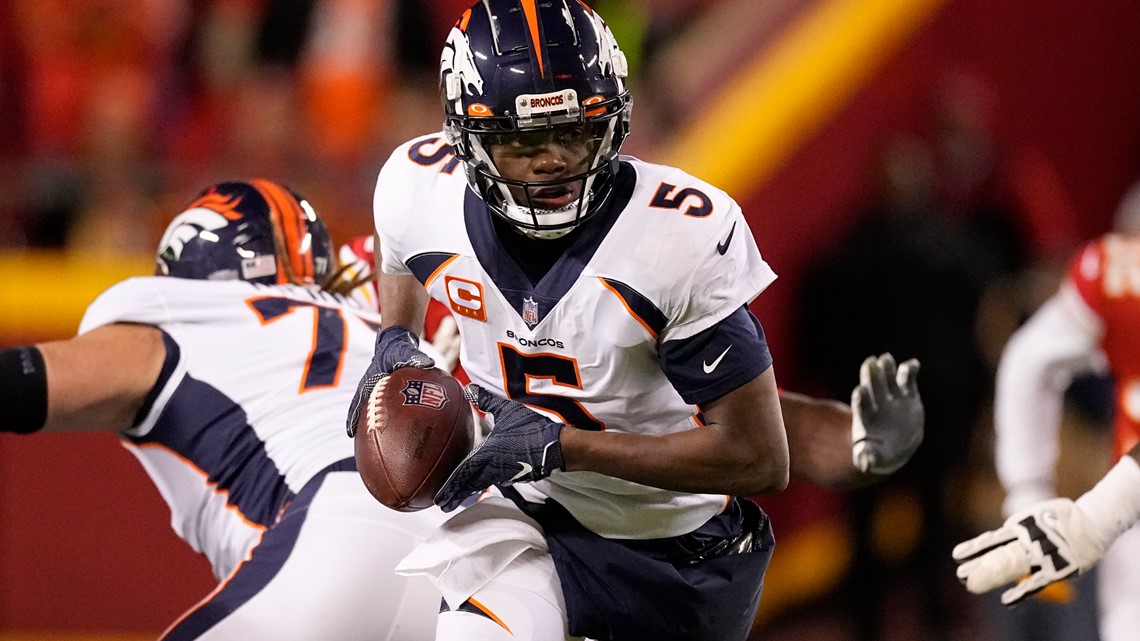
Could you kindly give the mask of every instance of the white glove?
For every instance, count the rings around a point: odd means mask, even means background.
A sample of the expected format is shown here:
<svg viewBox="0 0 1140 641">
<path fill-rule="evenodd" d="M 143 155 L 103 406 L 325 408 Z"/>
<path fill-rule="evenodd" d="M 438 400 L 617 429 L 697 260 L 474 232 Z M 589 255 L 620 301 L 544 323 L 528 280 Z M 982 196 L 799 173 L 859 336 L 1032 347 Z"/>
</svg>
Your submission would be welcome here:
<svg viewBox="0 0 1140 641">
<path fill-rule="evenodd" d="M 1140 467 L 1127 455 L 1092 489 L 1074 502 L 1065 498 L 1049 499 L 1011 515 L 1000 528 L 986 532 L 955 547 L 951 555 L 959 564 L 956 574 L 970 592 L 980 594 L 1015 581 L 1016 585 L 1002 593 L 1001 603 L 1011 605 L 1072 574 L 1086 571 L 1096 563 L 1115 540 L 1140 518 Z"/>
<path fill-rule="evenodd" d="M 1016 585 L 1002 594 L 1001 603 L 1011 605 L 1075 573 L 1085 571 L 1103 556 L 1106 549 L 1088 534 L 1086 515 L 1074 502 L 1066 498 L 1055 498 L 1011 515 L 1002 527 L 984 533 L 955 547 L 951 553 L 958 563 L 957 576 L 971 593 L 980 594 L 1021 579 Z"/>
<path fill-rule="evenodd" d="M 851 407 L 853 416 L 852 425 L 853 463 L 860 472 L 884 475 L 893 473 L 907 462 L 922 442 L 924 429 L 924 408 L 917 387 L 918 361 L 912 358 L 897 367 L 892 355 L 887 353 L 878 357 L 870 356 L 860 366 L 860 383 L 852 392 Z"/>
</svg>

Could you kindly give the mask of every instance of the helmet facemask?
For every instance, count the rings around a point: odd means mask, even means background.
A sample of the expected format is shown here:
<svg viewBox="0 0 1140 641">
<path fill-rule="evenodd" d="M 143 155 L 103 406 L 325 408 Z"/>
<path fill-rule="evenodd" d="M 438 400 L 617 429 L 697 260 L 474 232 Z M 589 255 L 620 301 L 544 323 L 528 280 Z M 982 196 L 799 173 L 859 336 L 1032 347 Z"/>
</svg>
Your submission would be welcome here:
<svg viewBox="0 0 1140 641">
<path fill-rule="evenodd" d="M 610 152 L 615 125 L 613 118 L 579 125 L 563 125 L 550 128 L 504 134 L 484 134 L 471 136 L 471 148 L 481 194 L 493 212 L 509 221 L 525 235 L 535 238 L 556 238 L 566 234 L 597 210 L 596 198 L 602 191 L 594 187 L 607 187 L 617 155 Z M 523 180 L 504 175 L 512 164 L 528 164 L 528 159 L 540 153 L 560 156 L 558 162 L 565 162 L 567 176 L 557 176 L 547 180 Z"/>
<path fill-rule="evenodd" d="M 627 94 L 604 104 L 592 105 L 587 110 L 594 117 L 582 118 L 576 108 L 568 114 L 548 114 L 540 117 L 503 119 L 471 118 L 459 123 L 449 121 L 448 134 L 460 157 L 466 161 L 469 180 L 474 185 L 492 213 L 506 220 L 527 237 L 549 239 L 563 237 L 600 209 L 608 197 L 618 162 L 618 151 L 627 131 L 630 104 Z M 566 175 L 559 175 L 547 180 L 525 180 L 512 177 L 509 169 L 512 159 L 525 165 L 525 159 L 539 153 L 557 154 L 567 165 Z"/>
</svg>

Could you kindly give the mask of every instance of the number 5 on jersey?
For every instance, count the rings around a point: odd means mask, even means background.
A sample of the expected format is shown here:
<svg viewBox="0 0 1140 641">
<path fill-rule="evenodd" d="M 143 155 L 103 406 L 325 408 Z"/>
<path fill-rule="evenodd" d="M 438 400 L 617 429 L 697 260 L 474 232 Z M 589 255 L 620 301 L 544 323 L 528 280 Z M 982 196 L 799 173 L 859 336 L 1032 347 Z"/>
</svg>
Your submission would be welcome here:
<svg viewBox="0 0 1140 641">
<path fill-rule="evenodd" d="M 572 399 L 556 395 L 532 393 L 529 388 L 530 380 L 536 378 L 548 379 L 555 385 L 578 389 L 583 389 L 576 359 L 550 353 L 524 354 L 510 345 L 498 343 L 503 370 L 505 391 L 510 399 L 547 410 L 555 414 L 565 423 L 580 429 L 600 431 L 605 429 L 605 425 L 589 413 L 584 406 Z"/>
</svg>

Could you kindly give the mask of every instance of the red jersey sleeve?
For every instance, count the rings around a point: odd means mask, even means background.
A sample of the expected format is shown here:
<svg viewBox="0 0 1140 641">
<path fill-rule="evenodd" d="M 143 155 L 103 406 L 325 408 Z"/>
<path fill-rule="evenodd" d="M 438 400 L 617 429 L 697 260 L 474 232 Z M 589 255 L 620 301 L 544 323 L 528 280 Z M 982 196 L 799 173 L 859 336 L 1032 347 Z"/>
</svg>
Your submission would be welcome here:
<svg viewBox="0 0 1140 641">
<path fill-rule="evenodd" d="M 1104 239 L 1101 238 L 1088 243 L 1076 252 L 1070 263 L 1067 271 L 1066 280 L 1075 287 L 1076 291 L 1091 309 L 1099 315 L 1103 315 L 1104 295 L 1105 256 Z"/>
</svg>

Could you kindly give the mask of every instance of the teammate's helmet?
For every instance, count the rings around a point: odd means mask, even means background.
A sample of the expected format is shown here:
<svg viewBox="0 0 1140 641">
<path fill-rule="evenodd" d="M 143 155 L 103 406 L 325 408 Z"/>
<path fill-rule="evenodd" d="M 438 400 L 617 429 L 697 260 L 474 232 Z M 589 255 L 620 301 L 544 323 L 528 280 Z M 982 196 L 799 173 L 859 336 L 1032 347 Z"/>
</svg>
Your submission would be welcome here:
<svg viewBox="0 0 1140 641">
<path fill-rule="evenodd" d="M 252 179 L 247 181 L 221 183 L 206 188 L 169 225 L 163 235 L 156 257 L 156 274 L 175 277 L 204 280 L 242 280 L 265 284 L 282 284 L 323 285 L 335 268 L 332 243 L 325 225 L 308 202 L 284 186 L 264 179 Z"/>
<path fill-rule="evenodd" d="M 457 156 L 465 162 L 469 182 L 491 210 L 531 237 L 549 238 L 563 235 L 601 208 L 611 189 L 620 147 L 628 131 L 631 100 L 623 82 L 628 72 L 626 59 L 602 18 L 579 0 L 482 0 L 464 13 L 449 34 L 441 59 L 440 88 L 446 116 L 445 130 Z M 522 134 L 546 134 L 587 144 L 587 172 L 548 181 L 519 181 L 503 177 L 492 159 L 488 146 Z M 581 182 L 581 198 L 555 211 L 536 207 L 530 197 L 532 189 L 566 185 Z M 525 195 L 526 202 L 517 202 L 511 188 Z"/>
</svg>

